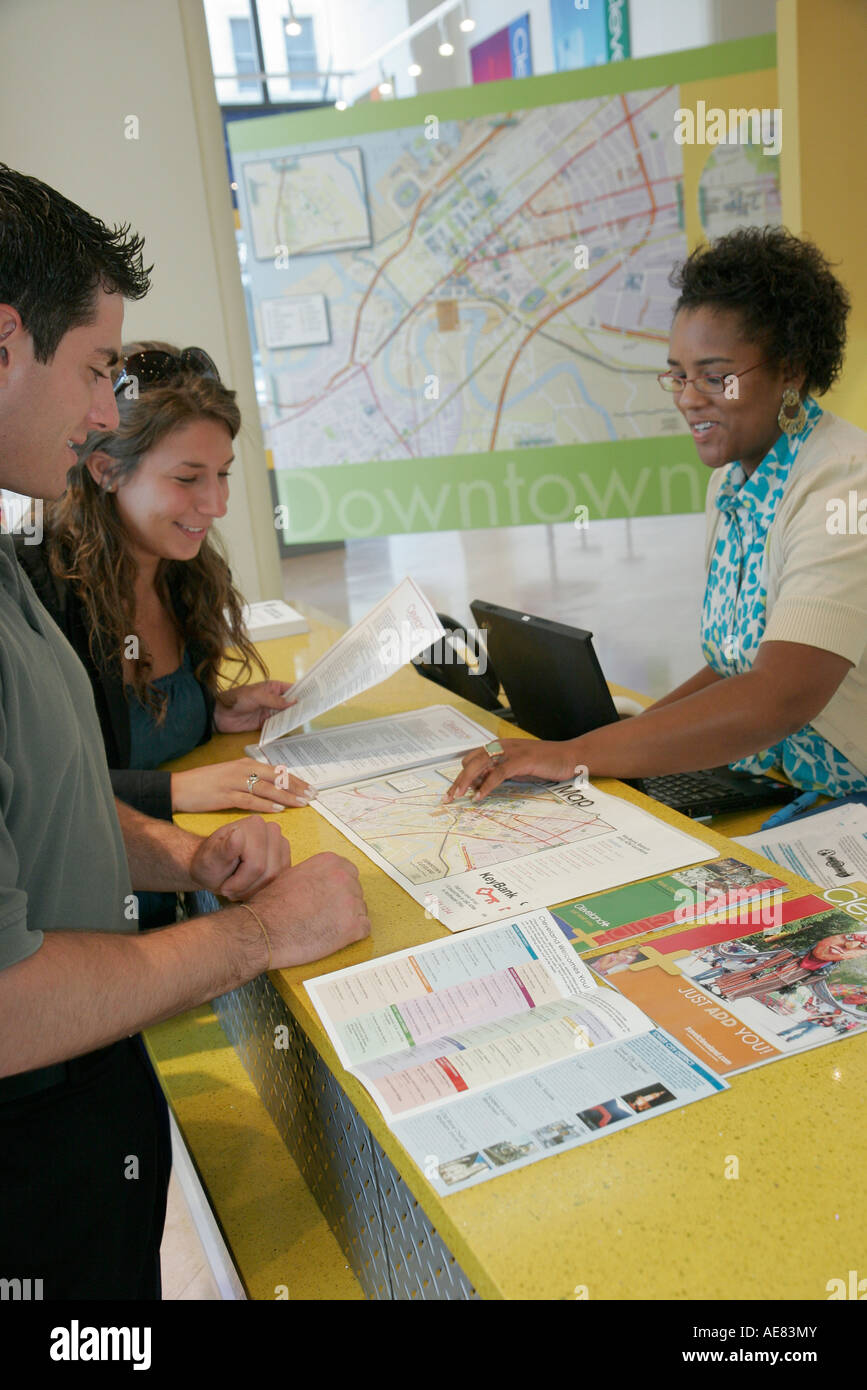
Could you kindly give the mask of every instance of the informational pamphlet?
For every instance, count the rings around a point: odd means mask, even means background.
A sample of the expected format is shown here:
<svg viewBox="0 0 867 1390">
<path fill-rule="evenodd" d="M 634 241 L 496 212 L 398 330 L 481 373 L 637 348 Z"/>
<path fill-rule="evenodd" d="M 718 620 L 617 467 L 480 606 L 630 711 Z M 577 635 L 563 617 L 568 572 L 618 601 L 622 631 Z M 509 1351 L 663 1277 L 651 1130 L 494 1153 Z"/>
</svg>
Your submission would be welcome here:
<svg viewBox="0 0 867 1390">
<path fill-rule="evenodd" d="M 460 756 L 490 740 L 490 732 L 457 709 L 446 705 L 434 705 L 427 708 L 308 733 L 296 733 L 269 744 L 263 749 L 256 746 L 247 751 L 287 770 L 319 790 L 377 775 L 390 775 L 412 768 Z"/>
<path fill-rule="evenodd" d="M 362 1082 L 405 1147 L 437 1191 L 444 1195 L 599 1137 L 605 1133 L 718 1092 L 727 1084 L 694 1059 L 634 1005 L 595 981 L 546 910 L 490 925 L 454 941 L 440 940 L 307 981 L 306 988 L 343 1065 Z"/>
<path fill-rule="evenodd" d="M 362 619 L 347 631 L 294 685 L 291 693 L 292 705 L 268 718 L 263 726 L 260 741 L 263 747 L 349 699 L 381 683 L 413 658 L 444 636 L 444 630 L 432 606 L 412 579 L 406 578 Z"/>
<path fill-rule="evenodd" d="M 701 918 L 705 920 L 721 912 L 728 913 L 739 905 L 766 900 L 785 891 L 787 884 L 769 873 L 732 858 L 724 858 L 654 879 L 632 884 L 595 896 L 552 908 L 553 915 L 576 951 L 583 953 L 652 931 Z"/>
<path fill-rule="evenodd" d="M 459 761 L 447 760 L 322 791 L 311 805 L 449 930 L 458 931 L 715 857 L 712 847 L 621 799 L 586 785 L 507 781 L 480 803 L 470 795 L 448 803 L 442 799 L 462 768 Z"/>
<path fill-rule="evenodd" d="M 310 632 L 309 622 L 301 614 L 280 598 L 256 602 L 250 605 L 244 605 L 242 612 L 242 621 L 249 637 L 253 643 Z"/>
<path fill-rule="evenodd" d="M 676 933 L 581 958 L 600 976 L 642 1009 L 705 1064 L 726 1075 L 863 1031 L 867 1025 L 867 924 L 861 930 L 847 911 L 830 908 L 821 898 L 808 896 L 786 902 L 753 905 L 751 926 L 716 920 Z"/>
<path fill-rule="evenodd" d="M 852 883 L 867 878 L 867 805 L 851 802 L 839 807 L 830 807 L 814 814 L 737 839 L 737 843 L 823 887 L 833 887 Z"/>
</svg>

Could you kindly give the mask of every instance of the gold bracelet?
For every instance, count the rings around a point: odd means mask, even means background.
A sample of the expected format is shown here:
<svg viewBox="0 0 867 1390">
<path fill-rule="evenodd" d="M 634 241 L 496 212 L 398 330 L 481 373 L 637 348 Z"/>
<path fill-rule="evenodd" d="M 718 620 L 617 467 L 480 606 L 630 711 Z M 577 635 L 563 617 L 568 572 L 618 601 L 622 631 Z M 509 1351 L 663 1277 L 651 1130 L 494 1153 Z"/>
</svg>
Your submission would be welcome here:
<svg viewBox="0 0 867 1390">
<path fill-rule="evenodd" d="M 268 949 L 268 963 L 266 969 L 268 972 L 272 967 L 272 955 L 270 939 L 264 925 L 256 912 L 247 904 L 242 902 L 235 905 L 245 908 L 250 912 L 258 923 L 264 936 Z"/>
</svg>

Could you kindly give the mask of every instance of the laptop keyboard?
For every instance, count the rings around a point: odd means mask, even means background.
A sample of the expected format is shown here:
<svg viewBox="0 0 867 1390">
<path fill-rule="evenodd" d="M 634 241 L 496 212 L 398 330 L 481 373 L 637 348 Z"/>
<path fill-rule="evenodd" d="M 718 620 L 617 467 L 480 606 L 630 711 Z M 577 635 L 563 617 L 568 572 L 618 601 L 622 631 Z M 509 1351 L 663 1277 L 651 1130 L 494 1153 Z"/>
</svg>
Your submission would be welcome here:
<svg viewBox="0 0 867 1390">
<path fill-rule="evenodd" d="M 711 774 L 700 772 L 691 772 L 642 779 L 642 787 L 646 794 L 675 809 L 679 809 L 694 802 L 712 802 L 715 808 L 723 809 L 728 806 L 737 809 L 744 804 L 744 789 L 727 787 Z"/>
</svg>

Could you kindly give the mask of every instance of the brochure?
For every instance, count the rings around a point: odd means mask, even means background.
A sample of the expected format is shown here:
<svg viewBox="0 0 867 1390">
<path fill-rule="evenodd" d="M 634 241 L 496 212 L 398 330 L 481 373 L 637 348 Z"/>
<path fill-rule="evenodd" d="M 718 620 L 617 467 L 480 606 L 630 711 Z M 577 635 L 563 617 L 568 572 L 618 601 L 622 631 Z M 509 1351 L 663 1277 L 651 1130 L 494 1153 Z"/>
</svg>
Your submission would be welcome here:
<svg viewBox="0 0 867 1390">
<path fill-rule="evenodd" d="M 492 733 L 452 706 L 434 705 L 427 708 L 307 733 L 296 733 L 271 743 L 264 749 L 256 746 L 246 751 L 277 766 L 282 766 L 320 791 L 375 774 L 387 775 L 450 758 L 458 757 L 490 740 Z"/>
<path fill-rule="evenodd" d="M 724 858 L 652 880 L 636 883 L 595 896 L 552 908 L 553 915 L 576 951 L 582 953 L 669 926 L 729 911 L 741 904 L 763 901 L 786 890 L 787 884 L 767 872 L 732 858 Z"/>
<path fill-rule="evenodd" d="M 643 1010 L 702 1062 L 727 1075 L 863 1031 L 867 1026 L 867 925 L 860 927 L 844 909 L 829 908 L 824 899 L 808 896 L 786 902 L 753 905 L 753 921 L 747 931 L 741 922 L 733 932 L 733 920 L 708 922 L 677 933 L 586 956 L 584 962 Z"/>
<path fill-rule="evenodd" d="M 439 940 L 307 981 L 306 988 L 342 1064 L 366 1086 L 389 1125 L 437 1191 L 444 1195 L 529 1163 L 725 1089 L 727 1084 L 659 1029 L 638 1007 L 595 981 L 546 910 L 483 927 L 455 941 Z"/>
<path fill-rule="evenodd" d="M 825 888 L 854 883 L 867 877 L 867 806 L 854 799 L 838 806 L 831 806 L 811 815 L 737 839 L 737 843 Z"/>
<path fill-rule="evenodd" d="M 263 747 L 349 699 L 379 684 L 445 635 L 435 611 L 413 580 L 406 578 L 362 619 L 341 636 L 336 643 L 295 682 L 291 694 L 294 704 L 266 719 L 259 742 Z"/>
<path fill-rule="evenodd" d="M 706 843 L 645 812 L 628 801 L 582 783 L 544 784 L 534 781 L 507 781 L 481 803 L 468 796 L 446 804 L 442 798 L 460 771 L 460 761 L 449 760 L 321 791 L 311 805 L 450 931 L 458 931 L 638 879 L 715 858 L 715 851 Z"/>
</svg>

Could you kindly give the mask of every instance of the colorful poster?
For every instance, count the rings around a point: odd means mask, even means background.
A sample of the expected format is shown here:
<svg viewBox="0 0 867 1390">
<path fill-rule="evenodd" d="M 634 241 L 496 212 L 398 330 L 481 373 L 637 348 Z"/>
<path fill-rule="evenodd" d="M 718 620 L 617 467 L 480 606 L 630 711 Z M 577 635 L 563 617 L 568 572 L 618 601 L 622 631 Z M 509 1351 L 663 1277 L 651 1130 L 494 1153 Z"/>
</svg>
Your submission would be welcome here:
<svg viewBox="0 0 867 1390">
<path fill-rule="evenodd" d="M 726 858 L 651 880 L 633 884 L 552 908 L 552 914 L 577 952 L 583 953 L 675 924 L 708 917 L 759 901 L 768 903 L 788 886 L 769 873 L 732 858 Z"/>
<path fill-rule="evenodd" d="M 829 908 L 821 898 L 807 897 L 783 903 L 773 923 L 733 934 L 731 922 L 696 926 L 682 932 L 584 958 L 594 971 L 650 1016 L 704 1064 L 723 1076 L 854 1034 L 867 1029 L 867 929 L 858 930 L 846 912 Z"/>
<path fill-rule="evenodd" d="M 530 40 L 530 14 L 526 14 L 469 49 L 473 83 L 477 84 L 497 80 L 530 76 L 532 72 L 532 56 Z"/>
<path fill-rule="evenodd" d="M 556 71 L 588 67 L 628 59 L 631 54 L 628 0 L 584 0 L 582 5 L 575 0 L 550 0 L 552 38 Z"/>
</svg>

